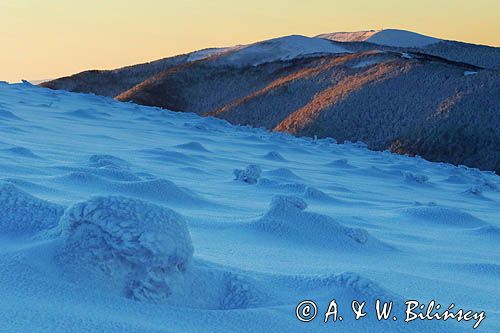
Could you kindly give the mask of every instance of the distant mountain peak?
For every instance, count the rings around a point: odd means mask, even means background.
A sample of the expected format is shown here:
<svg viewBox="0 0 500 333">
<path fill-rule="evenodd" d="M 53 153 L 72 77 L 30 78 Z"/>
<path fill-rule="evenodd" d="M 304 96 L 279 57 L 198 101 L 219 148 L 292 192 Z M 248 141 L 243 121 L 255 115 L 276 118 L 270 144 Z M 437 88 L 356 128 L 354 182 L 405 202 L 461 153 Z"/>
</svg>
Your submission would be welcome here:
<svg viewBox="0 0 500 333">
<path fill-rule="evenodd" d="M 339 32 L 322 34 L 315 37 L 341 42 L 367 42 L 380 45 L 396 47 L 424 47 L 441 42 L 443 40 L 428 36 L 405 30 L 395 29 L 386 29 L 382 30 L 372 30 L 352 32 Z"/>
<path fill-rule="evenodd" d="M 234 48 L 227 55 L 224 60 L 225 63 L 238 66 L 246 66 L 251 65 L 256 66 L 265 63 L 283 60 L 288 60 L 320 54 L 333 54 L 350 53 L 352 52 L 329 41 L 317 38 L 313 38 L 300 35 L 288 35 L 290 36 L 279 37 Z"/>
</svg>

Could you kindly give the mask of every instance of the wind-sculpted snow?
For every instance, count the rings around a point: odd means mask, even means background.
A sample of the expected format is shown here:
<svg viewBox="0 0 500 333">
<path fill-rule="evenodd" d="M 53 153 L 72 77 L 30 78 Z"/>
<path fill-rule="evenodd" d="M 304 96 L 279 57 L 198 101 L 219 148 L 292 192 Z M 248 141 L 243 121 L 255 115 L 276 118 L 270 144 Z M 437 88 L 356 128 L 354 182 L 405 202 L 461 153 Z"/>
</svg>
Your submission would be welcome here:
<svg viewBox="0 0 500 333">
<path fill-rule="evenodd" d="M 244 126 L 234 126 L 224 120 L 118 102 L 109 98 L 44 89 L 26 84 L 10 85 L 0 83 L 0 109 L 10 112 L 12 117 L 0 119 L 0 293 L 0 330 L 11 332 L 328 332 L 470 332 L 472 322 L 404 322 L 404 300 L 436 300 L 444 307 L 451 305 L 486 312 L 487 317 L 477 332 L 496 333 L 500 328 L 498 320 L 500 231 L 498 216 L 500 179 L 495 173 L 367 149 L 362 142 L 338 144 L 332 139 L 298 137 Z M 366 71 L 381 63 L 353 69 L 353 65 L 373 58 L 406 62 L 414 61 L 382 52 L 377 55 L 307 58 L 264 64 L 242 70 L 253 80 L 229 80 L 219 95 L 209 93 L 196 71 L 203 67 L 214 85 L 232 72 L 207 66 L 209 59 L 190 62 L 191 72 L 177 71 L 171 84 L 184 75 L 192 81 L 184 87 L 200 91 L 185 101 L 210 108 L 218 98 L 243 99 L 247 88 L 261 89 L 273 83 L 262 79 L 262 73 L 280 73 L 288 79 L 275 83 L 267 98 L 281 97 L 263 113 L 282 110 L 304 104 L 305 100 L 289 98 L 296 91 L 314 95 L 305 85 L 287 85 L 297 79 L 317 75 L 318 84 L 343 75 L 348 71 Z M 305 299 L 317 302 L 319 313 L 313 323 L 302 323 L 295 316 L 295 306 Z M 373 303 L 377 298 L 393 302 L 398 320 L 377 321 Z M 343 321 L 324 323 L 324 311 L 332 299 L 338 300 Z M 352 300 L 366 301 L 367 317 L 355 321 L 351 309 Z M 440 108 L 451 117 L 452 98 Z M 380 132 L 377 109 L 370 124 Z M 459 69 L 455 75 L 473 81 L 485 72 L 465 78 Z M 114 75 L 116 79 L 134 72 L 133 68 Z M 308 65 L 298 74 L 296 64 Z M 329 72 L 317 72 L 331 65 Z M 162 96 L 172 96 L 165 89 Z M 262 116 L 257 108 L 253 115 Z"/>
<path fill-rule="evenodd" d="M 425 223 L 431 226 L 444 226 L 458 228 L 468 228 L 484 226 L 484 222 L 470 214 L 462 212 L 458 209 L 443 207 L 432 205 L 422 206 L 409 208 L 404 210 L 403 214 L 411 218 L 416 223 Z"/>
<path fill-rule="evenodd" d="M 53 181 L 70 186 L 78 186 L 83 189 L 85 188 L 93 191 L 96 193 L 104 193 L 125 194 L 132 197 L 149 199 L 158 202 L 175 203 L 187 205 L 192 204 L 201 204 L 206 202 L 203 198 L 192 191 L 178 186 L 174 183 L 166 179 L 156 179 L 136 180 L 130 173 L 117 173 L 115 172 L 98 175 L 93 171 L 88 172 L 72 172 L 68 174 L 54 179 Z M 122 180 L 115 180 L 118 176 Z"/>
<path fill-rule="evenodd" d="M 270 160 L 281 162 L 285 162 L 287 161 L 280 153 L 275 151 L 270 151 L 272 152 L 267 153 L 263 158 Z"/>
<path fill-rule="evenodd" d="M 63 211 L 62 207 L 37 198 L 25 192 L 20 190 L 13 185 L 5 183 L 0 183 L 0 234 L 10 234 L 22 236 L 29 236 L 41 231 L 50 229 L 56 226 Z"/>
<path fill-rule="evenodd" d="M 351 165 L 347 159 L 339 159 L 332 162 L 330 162 L 327 164 L 326 165 L 330 167 L 341 168 L 343 168 L 350 169 L 355 167 Z"/>
<path fill-rule="evenodd" d="M 122 159 L 111 155 L 92 155 L 89 159 L 89 166 L 96 168 L 122 169 L 128 169 L 129 167 L 129 163 Z"/>
<path fill-rule="evenodd" d="M 189 142 L 189 143 L 178 145 L 177 148 L 184 150 L 190 150 L 194 151 L 203 152 L 204 153 L 209 152 L 201 143 L 197 142 Z"/>
<path fill-rule="evenodd" d="M 11 147 L 13 148 L 9 148 L 1 150 L 1 152 L 5 153 L 5 155 L 10 155 L 19 157 L 32 158 L 41 158 L 35 154 L 30 150 L 24 147 Z"/>
<path fill-rule="evenodd" d="M 299 197 L 291 196 L 275 196 L 272 200 L 268 212 L 259 220 L 255 224 L 256 227 L 277 236 L 308 244 L 318 244 L 340 248 L 349 248 L 355 245 L 360 245 L 376 243 L 365 230 L 345 227 L 341 225 L 332 218 L 324 215 L 314 213 L 306 212 L 307 203 Z"/>
<path fill-rule="evenodd" d="M 142 201 L 120 197 L 101 197 L 77 204 L 67 210 L 61 220 L 63 244 L 56 255 L 62 265 L 68 265 L 68 268 L 83 268 L 91 276 L 95 274 L 104 276 L 102 283 L 113 285 L 120 289 L 125 296 L 135 299 L 156 301 L 168 298 L 187 270 L 193 254 L 193 248 L 186 223 L 180 215 L 171 210 L 152 205 Z"/>
<path fill-rule="evenodd" d="M 287 168 L 277 168 L 279 169 L 270 170 L 265 172 L 266 176 L 278 179 L 293 180 L 298 180 L 302 179 L 291 170 Z"/>
<path fill-rule="evenodd" d="M 312 40 L 336 47 L 341 44 L 353 49 L 354 53 L 325 53 L 315 47 L 310 49 L 307 57 L 303 57 L 294 49 L 295 37 L 259 43 L 202 60 L 181 65 L 152 76 L 118 95 L 118 100 L 217 117 L 233 123 L 287 132 L 301 136 L 333 137 L 340 142 L 361 140 L 374 150 L 390 150 L 397 153 L 422 156 L 426 159 L 498 171 L 500 158 L 497 147 L 500 142 L 499 135 L 492 124 L 498 123 L 499 87 L 500 76 L 497 70 L 500 66 L 499 49 L 447 42 L 406 32 L 400 37 L 398 31 L 386 30 L 376 35 L 406 48 L 368 43 L 340 43 L 318 38 Z M 200 129 L 207 129 L 205 125 L 187 123 Z M 290 46 L 291 50 L 280 50 L 282 45 Z"/>
<path fill-rule="evenodd" d="M 325 201 L 333 201 L 336 200 L 324 192 L 320 190 L 313 187 L 307 187 L 304 193 L 305 198 L 307 199 Z"/>
</svg>

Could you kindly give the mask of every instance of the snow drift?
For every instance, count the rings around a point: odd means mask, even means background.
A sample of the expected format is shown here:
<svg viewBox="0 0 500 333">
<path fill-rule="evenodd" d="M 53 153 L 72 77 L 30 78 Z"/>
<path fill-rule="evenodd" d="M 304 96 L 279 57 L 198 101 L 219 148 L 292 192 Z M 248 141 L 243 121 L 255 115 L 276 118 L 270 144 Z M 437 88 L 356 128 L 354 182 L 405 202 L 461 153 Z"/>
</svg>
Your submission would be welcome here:
<svg viewBox="0 0 500 333">
<path fill-rule="evenodd" d="M 456 308 L 470 308 L 492 313 L 480 328 L 485 332 L 498 332 L 498 271 L 500 235 L 498 217 L 500 178 L 492 173 L 369 150 L 361 144 L 338 145 L 332 140 L 299 138 L 248 127 L 236 127 L 222 121 L 118 102 L 108 98 L 43 89 L 27 85 L 0 84 L 0 108 L 25 121 L 0 119 L 0 184 L 9 183 L 0 187 L 0 291 L 0 327 L 6 331 L 81 332 L 287 332 L 331 331 L 333 323 L 325 325 L 320 315 L 310 325 L 300 324 L 293 314 L 299 300 L 315 300 L 321 313 L 334 296 L 342 309 L 349 309 L 351 300 L 368 300 L 369 317 L 358 321 L 349 315 L 335 327 L 340 332 L 368 331 L 451 332 L 470 330 L 470 323 L 435 322 L 404 324 L 404 306 L 394 305 L 398 320 L 376 321 L 373 298 L 415 300 L 456 301 Z M 256 164 L 264 171 L 254 187 L 231 181 L 233 170 Z M 73 110 L 87 110 L 88 119 L 67 116 Z M 24 147 L 39 158 L 25 158 L 29 152 L 11 147 Z M 205 205 L 181 193 L 194 193 Z M 97 115 L 109 114 L 105 121 L 91 115 L 95 111 Z M 477 186 L 476 195 L 465 192 Z M 280 69 L 275 62 L 268 67 Z"/>
<path fill-rule="evenodd" d="M 342 248 L 346 248 L 363 245 L 376 242 L 371 237 L 366 230 L 344 227 L 332 218 L 328 216 L 310 212 L 306 212 L 307 204 L 303 199 L 295 196 L 286 196 L 278 195 L 272 199 L 269 210 L 262 218 L 255 222 L 255 226 L 259 229 L 273 234 L 279 237 L 288 238 L 305 243 L 312 244 L 320 244 Z"/>
<path fill-rule="evenodd" d="M 37 198 L 25 192 L 10 184 L 0 183 L 0 234 L 12 234 L 21 236 L 32 235 L 38 232 L 52 228 L 56 226 L 60 217 L 63 213 L 63 207 Z"/>
</svg>

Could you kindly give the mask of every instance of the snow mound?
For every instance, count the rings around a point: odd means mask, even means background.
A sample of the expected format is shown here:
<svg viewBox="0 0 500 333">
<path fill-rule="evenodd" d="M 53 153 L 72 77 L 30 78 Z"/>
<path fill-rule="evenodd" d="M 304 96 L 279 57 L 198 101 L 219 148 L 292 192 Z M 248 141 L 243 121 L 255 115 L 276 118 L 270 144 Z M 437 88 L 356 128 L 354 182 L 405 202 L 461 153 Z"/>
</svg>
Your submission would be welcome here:
<svg viewBox="0 0 500 333">
<path fill-rule="evenodd" d="M 355 167 L 351 165 L 347 159 L 339 159 L 332 162 L 327 163 L 325 166 L 329 167 L 340 168 L 350 169 L 355 168 Z"/>
<path fill-rule="evenodd" d="M 74 171 L 64 175 L 55 177 L 53 181 L 66 185 L 74 185 L 83 187 L 87 187 L 91 186 L 96 188 L 101 187 L 107 181 L 96 175 L 91 172 L 80 170 L 78 171 Z"/>
<path fill-rule="evenodd" d="M 85 120 L 104 120 L 109 117 L 112 116 L 108 113 L 91 109 L 79 109 L 73 111 L 65 112 L 64 115 L 69 117 L 74 118 Z"/>
<path fill-rule="evenodd" d="M 255 184 L 259 181 L 262 172 L 260 167 L 257 165 L 248 165 L 245 170 L 237 169 L 236 168 L 233 172 L 235 176 L 235 180 L 250 184 Z"/>
<path fill-rule="evenodd" d="M 324 192 L 320 190 L 313 187 L 307 187 L 304 193 L 304 197 L 308 199 L 315 200 L 324 201 L 328 201 L 333 200 L 333 198 Z"/>
<path fill-rule="evenodd" d="M 3 152 L 7 154 L 12 155 L 19 157 L 34 158 L 41 158 L 30 150 L 24 147 L 11 147 L 13 148 L 9 148 L 1 150 L 1 152 Z"/>
<path fill-rule="evenodd" d="M 90 167 L 98 168 L 121 169 L 128 169 L 130 164 L 126 161 L 118 157 L 116 157 L 112 155 L 93 155 L 89 157 L 89 159 L 88 163 Z"/>
<path fill-rule="evenodd" d="M 455 208 L 454 209 L 432 205 L 430 206 L 420 206 L 408 208 L 403 211 L 403 215 L 408 217 L 414 221 L 421 222 L 438 227 L 443 226 L 463 228 L 467 228 L 484 226 L 486 223 L 470 214 Z"/>
<path fill-rule="evenodd" d="M 396 47 L 413 47 L 417 48 L 424 47 L 440 42 L 443 40 L 408 31 L 396 29 L 387 29 L 378 31 L 372 30 L 368 31 L 350 32 L 341 32 L 319 35 L 316 37 L 341 42 L 367 42 L 375 44 Z"/>
<path fill-rule="evenodd" d="M 139 152 L 145 154 L 149 158 L 159 161 L 167 163 L 173 163 L 185 165 L 185 164 L 190 163 L 198 162 L 198 159 L 192 155 L 188 155 L 180 152 L 174 151 L 166 150 L 162 148 L 150 148 L 144 149 Z"/>
<path fill-rule="evenodd" d="M 50 229 L 54 227 L 58 224 L 59 219 L 63 214 L 64 209 L 60 206 L 37 198 L 19 189 L 13 185 L 4 183 L 0 183 L 0 233 L 4 234 L 25 235 L 33 235 L 40 231 Z"/>
<path fill-rule="evenodd" d="M 494 242 L 500 242 L 500 228 L 490 225 L 486 225 L 475 229 L 470 229 L 468 235 L 477 236 L 484 240 L 490 240 Z"/>
<path fill-rule="evenodd" d="M 366 230 L 344 227 L 332 218 L 328 216 L 314 213 L 306 212 L 307 204 L 303 199 L 293 196 L 284 196 L 278 195 L 273 198 L 271 202 L 269 211 L 259 220 L 255 222 L 256 227 L 261 230 L 268 232 L 280 237 L 289 238 L 302 242 L 312 244 L 320 244 L 330 246 L 337 246 L 342 248 L 354 245 L 359 246 L 373 241 Z"/>
<path fill-rule="evenodd" d="M 86 172 L 94 175 L 112 180 L 123 181 L 140 181 L 144 179 L 141 175 L 141 173 L 134 173 L 127 170 L 111 167 L 103 167 L 101 168 L 75 168 L 74 171 L 77 172 L 81 172 L 85 173 Z"/>
<path fill-rule="evenodd" d="M 118 288 L 119 292 L 129 298 L 140 300 L 159 301 L 169 297 L 176 285 L 180 284 L 192 258 L 193 248 L 189 232 L 183 218 L 174 211 L 138 200 L 120 197 L 99 197 L 75 205 L 67 210 L 61 219 L 61 230 L 62 244 L 57 254 L 57 260 L 67 268 L 80 268 L 90 279 L 98 277 L 103 282 L 103 286 L 110 286 Z"/>
<path fill-rule="evenodd" d="M 290 170 L 291 169 L 285 168 L 279 168 L 265 172 L 268 176 L 280 179 L 287 180 L 300 180 L 301 178 Z"/>
<path fill-rule="evenodd" d="M 164 179 L 154 179 L 152 180 L 147 180 L 135 182 L 114 182 L 109 185 L 110 189 L 111 190 L 117 193 L 125 193 L 136 197 L 159 201 L 159 202 L 163 202 L 185 204 L 192 204 L 205 202 L 195 193 L 188 189 L 177 186 L 174 182 Z"/>
<path fill-rule="evenodd" d="M 269 160 L 282 162 L 286 162 L 287 161 L 280 153 L 275 151 L 272 151 L 263 156 L 263 158 Z"/>
<path fill-rule="evenodd" d="M 189 150 L 203 152 L 209 152 L 209 150 L 204 147 L 201 143 L 197 142 L 189 142 L 189 143 L 178 145 L 175 147 L 180 149 Z"/>
<path fill-rule="evenodd" d="M 109 170 L 107 174 L 103 175 L 102 171 L 96 172 L 92 171 L 84 171 L 72 172 L 63 176 L 52 178 L 57 182 L 69 186 L 76 186 L 82 188 L 91 189 L 93 193 L 125 195 L 160 202 L 181 204 L 179 205 L 201 204 L 207 201 L 189 189 L 177 186 L 174 182 L 164 179 L 150 179 L 134 181 L 113 180 L 120 177 L 123 179 L 133 179 L 134 175 L 123 171 Z"/>
<path fill-rule="evenodd" d="M 22 119 L 18 117 L 10 111 L 6 110 L 0 108 L 0 119 L 5 120 L 22 120 Z"/>
<path fill-rule="evenodd" d="M 259 186 L 273 191 L 277 191 L 287 193 L 291 193 L 304 194 L 307 188 L 305 184 L 294 182 L 288 183 L 284 183 L 280 181 L 273 180 L 265 178 L 261 178 L 259 182 Z"/>
<path fill-rule="evenodd" d="M 264 41 L 245 46 L 224 56 L 223 63 L 239 67 L 243 67 L 252 65 L 257 66 L 261 64 L 282 60 L 291 60 L 296 58 L 307 57 L 317 55 L 332 54 L 351 53 L 351 52 L 334 44 L 327 40 L 296 35 L 288 36 Z"/>
</svg>

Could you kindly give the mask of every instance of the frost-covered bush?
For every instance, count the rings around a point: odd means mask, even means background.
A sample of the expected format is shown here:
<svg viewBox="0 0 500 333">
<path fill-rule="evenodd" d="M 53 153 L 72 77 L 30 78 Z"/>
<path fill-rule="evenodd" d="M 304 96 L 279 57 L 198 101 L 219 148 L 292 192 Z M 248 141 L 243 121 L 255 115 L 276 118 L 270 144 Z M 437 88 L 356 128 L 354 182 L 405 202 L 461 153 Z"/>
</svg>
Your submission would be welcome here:
<svg viewBox="0 0 500 333">
<path fill-rule="evenodd" d="M 475 185 L 471 187 L 465 192 L 467 193 L 476 196 L 481 197 L 483 195 L 483 191 L 482 187 L 478 185 Z"/>
<path fill-rule="evenodd" d="M 408 172 L 406 173 L 405 174 L 405 181 L 409 183 L 424 184 L 428 183 L 429 181 L 428 177 L 424 175 L 419 174 L 415 174 Z"/>
<path fill-rule="evenodd" d="M 193 249 L 190 236 L 184 219 L 172 210 L 149 204 L 139 200 L 117 197 L 99 197 L 75 205 L 66 211 L 61 220 L 62 245 L 57 258 L 68 267 L 83 267 L 90 278 L 98 277 L 103 283 L 115 286 L 128 297 L 138 300 L 159 300 L 167 298 L 175 287 L 180 284 L 192 257 Z"/>
<path fill-rule="evenodd" d="M 257 165 L 248 165 L 245 170 L 237 169 L 236 168 L 233 172 L 235 176 L 235 180 L 241 181 L 250 184 L 256 184 L 260 178 L 262 172 L 261 168 Z"/>
</svg>

